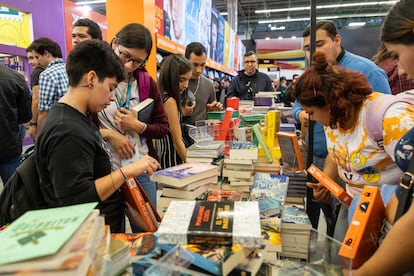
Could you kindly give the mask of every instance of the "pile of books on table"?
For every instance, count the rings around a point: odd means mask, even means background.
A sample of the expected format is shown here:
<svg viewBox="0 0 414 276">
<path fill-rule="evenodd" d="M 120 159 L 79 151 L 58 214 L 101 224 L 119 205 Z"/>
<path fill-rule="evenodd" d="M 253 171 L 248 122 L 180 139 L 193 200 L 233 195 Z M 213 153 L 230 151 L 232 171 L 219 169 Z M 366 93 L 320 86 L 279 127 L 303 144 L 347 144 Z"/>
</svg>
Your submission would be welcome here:
<svg viewBox="0 0 414 276">
<path fill-rule="evenodd" d="M 288 182 L 288 177 L 281 175 L 269 173 L 263 173 L 257 172 L 255 174 L 250 199 L 253 201 L 257 201 L 259 205 L 260 215 L 260 220 L 262 233 L 263 243 L 265 246 L 264 254 L 265 261 L 274 262 L 279 258 L 279 254 L 282 250 L 281 225 L 282 208 L 285 200 Z"/>
<path fill-rule="evenodd" d="M 162 193 L 161 197 L 157 200 L 157 208 L 160 215 L 163 216 L 171 201 L 174 200 L 193 200 L 198 198 L 205 193 L 217 183 L 219 173 L 217 167 L 217 166 L 207 163 L 185 163 L 176 166 L 157 171 L 151 176 L 151 180 L 157 182 L 158 186 Z"/>
<path fill-rule="evenodd" d="M 309 259 L 309 249 L 311 228 L 312 228 L 309 218 L 305 210 L 304 205 L 297 204 L 285 203 L 283 207 L 281 230 L 282 244 L 282 251 L 280 255 L 282 257 L 286 257 L 307 260 Z"/>
<path fill-rule="evenodd" d="M 173 271 L 178 272 L 185 272 L 191 275 L 226 275 L 250 271 L 255 276 L 263 260 L 257 253 L 257 249 L 261 244 L 261 237 L 258 202 L 246 201 L 172 201 L 166 212 L 157 233 L 157 249 L 145 258 L 133 262 L 134 275 L 140 275 L 143 267 L 150 270 L 155 275 L 164 275 Z M 182 259 L 177 261 L 177 251 Z"/>
<path fill-rule="evenodd" d="M 105 229 L 104 218 L 99 215 L 99 210 L 94 209 L 98 203 L 87 203 L 71 206 L 31 211 L 27 212 L 0 232 L 0 241 L 3 250 L 0 251 L 0 274 L 49 275 L 76 275 L 99 274 L 103 272 L 103 257 L 106 251 L 109 231 Z"/>
</svg>

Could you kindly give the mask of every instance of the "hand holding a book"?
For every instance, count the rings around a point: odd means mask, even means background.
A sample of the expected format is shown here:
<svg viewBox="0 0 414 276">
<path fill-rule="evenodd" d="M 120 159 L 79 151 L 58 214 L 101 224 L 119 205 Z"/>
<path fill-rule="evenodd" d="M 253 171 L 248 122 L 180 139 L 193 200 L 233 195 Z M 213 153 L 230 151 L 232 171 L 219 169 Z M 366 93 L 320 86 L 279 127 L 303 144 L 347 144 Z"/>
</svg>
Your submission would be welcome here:
<svg viewBox="0 0 414 276">
<path fill-rule="evenodd" d="M 132 158 L 135 153 L 135 145 L 129 140 L 127 136 L 122 134 L 115 130 L 109 130 L 111 133 L 109 140 L 111 144 L 115 149 L 121 158 L 121 159 L 126 160 Z"/>
<path fill-rule="evenodd" d="M 309 188 L 313 189 L 313 200 L 318 202 L 331 203 L 332 199 L 330 191 L 321 185 L 323 184 L 317 183 L 307 182 L 306 184 Z"/>
<path fill-rule="evenodd" d="M 114 116 L 114 120 L 117 127 L 124 131 L 131 131 L 136 132 L 140 134 L 143 130 L 145 127 L 145 123 L 141 122 L 137 118 L 133 113 L 133 112 L 124 108 L 119 108 L 116 112 Z"/>
</svg>

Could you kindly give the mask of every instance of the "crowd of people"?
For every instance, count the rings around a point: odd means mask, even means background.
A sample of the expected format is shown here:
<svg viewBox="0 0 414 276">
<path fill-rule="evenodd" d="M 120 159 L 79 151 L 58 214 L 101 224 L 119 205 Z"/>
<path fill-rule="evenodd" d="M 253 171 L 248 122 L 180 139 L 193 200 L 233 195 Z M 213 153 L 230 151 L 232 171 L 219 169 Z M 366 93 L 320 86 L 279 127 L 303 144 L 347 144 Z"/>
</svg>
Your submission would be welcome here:
<svg viewBox="0 0 414 276">
<path fill-rule="evenodd" d="M 4 119 L 0 120 L 4 135 L 0 139 L 0 176 L 5 184 L 18 166 L 22 150 L 23 124 L 29 123 L 28 135 L 35 141 L 35 160 L 45 201 L 49 207 L 54 207 L 96 201 L 112 232 L 124 232 L 126 225 L 123 196 L 119 188 L 129 176 L 136 176 L 155 207 L 157 184 L 149 179 L 154 171 L 186 162 L 186 126 L 207 119 L 207 112 L 223 110 L 226 98 L 237 97 L 243 100 L 252 100 L 258 91 L 280 92 L 280 102 L 292 108 L 295 119 L 303 126 L 307 126 L 310 120 L 314 121 L 313 162 L 332 178 L 337 180 L 356 200 L 365 185 L 381 186 L 386 185 L 398 186 L 403 171 L 395 161 L 394 152 L 401 139 L 412 139 L 410 130 L 414 124 L 414 107 L 404 102 L 393 103 L 386 111 L 383 118 L 383 145 L 379 146 L 367 133 L 366 119 L 368 107 L 383 94 L 397 94 L 413 88 L 414 74 L 414 21 L 413 0 L 401 0 L 391 8 L 384 21 L 381 32 L 382 43 L 372 60 L 353 54 L 342 47 L 340 34 L 332 21 L 321 20 L 316 23 L 316 52 L 310 57 L 310 26 L 303 31 L 304 49 L 311 66 L 301 75 L 294 74 L 289 84 L 285 76 L 273 80 L 257 69 L 258 58 L 255 52 L 247 51 L 242 59 L 243 68 L 232 80 L 227 76 L 211 79 L 204 75 L 208 52 L 201 42 L 194 42 L 187 44 L 184 55 L 172 54 L 161 60 L 158 79 L 153 79 L 144 68 L 154 45 L 149 30 L 143 25 L 135 23 L 124 25 L 107 44 L 103 41 L 99 25 L 88 19 L 80 19 L 73 26 L 72 40 L 73 48 L 65 62 L 59 45 L 50 38 L 36 38 L 25 51 L 32 69 L 30 89 L 23 78 L 12 70 L 1 66 L 0 81 L 1 102 Z M 414 269 L 411 246 L 414 242 L 409 232 L 414 223 L 414 206 L 393 225 L 374 255 L 357 271 L 355 275 L 396 275 Z M 320 208 L 324 212 L 327 225 L 327 234 L 343 241 L 348 225 L 348 210 L 339 204 L 320 183 L 306 183 L 314 192 L 308 212 L 313 227 L 318 229 Z M 152 115 L 148 121 L 140 121 L 130 109 L 147 99 L 153 99 Z M 133 232 L 145 231 L 134 225 L 130 225 Z"/>
</svg>

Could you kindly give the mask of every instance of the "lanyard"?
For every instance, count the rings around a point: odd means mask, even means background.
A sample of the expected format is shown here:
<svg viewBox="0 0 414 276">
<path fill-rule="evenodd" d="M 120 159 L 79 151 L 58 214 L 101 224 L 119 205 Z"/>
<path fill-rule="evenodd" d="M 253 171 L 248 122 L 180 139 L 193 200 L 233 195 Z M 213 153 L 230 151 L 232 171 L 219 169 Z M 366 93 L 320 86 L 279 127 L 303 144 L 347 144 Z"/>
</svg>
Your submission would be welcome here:
<svg viewBox="0 0 414 276">
<path fill-rule="evenodd" d="M 122 101 L 117 91 L 116 92 L 115 94 L 117 101 L 119 107 L 124 107 L 125 109 L 129 109 L 130 103 L 131 89 L 132 81 L 131 79 L 133 78 L 129 78 L 127 88 L 125 100 L 125 103 L 122 103 Z"/>
</svg>

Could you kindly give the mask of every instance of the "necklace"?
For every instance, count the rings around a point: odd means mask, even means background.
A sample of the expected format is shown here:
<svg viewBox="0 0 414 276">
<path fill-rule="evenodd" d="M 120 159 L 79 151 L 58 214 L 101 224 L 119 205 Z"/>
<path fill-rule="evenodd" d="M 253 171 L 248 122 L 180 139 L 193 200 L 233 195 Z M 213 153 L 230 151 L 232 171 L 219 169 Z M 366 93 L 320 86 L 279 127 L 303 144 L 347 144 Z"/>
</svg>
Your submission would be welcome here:
<svg viewBox="0 0 414 276">
<path fill-rule="evenodd" d="M 68 93 L 65 95 L 68 101 L 72 104 L 74 108 L 78 110 L 78 111 L 84 115 L 84 114 L 81 110 L 81 109 L 71 96 Z"/>
<path fill-rule="evenodd" d="M 195 96 L 197 92 L 198 92 L 200 84 L 200 80 L 201 76 L 199 76 L 197 80 L 197 85 L 195 90 L 193 93 Z"/>
</svg>

